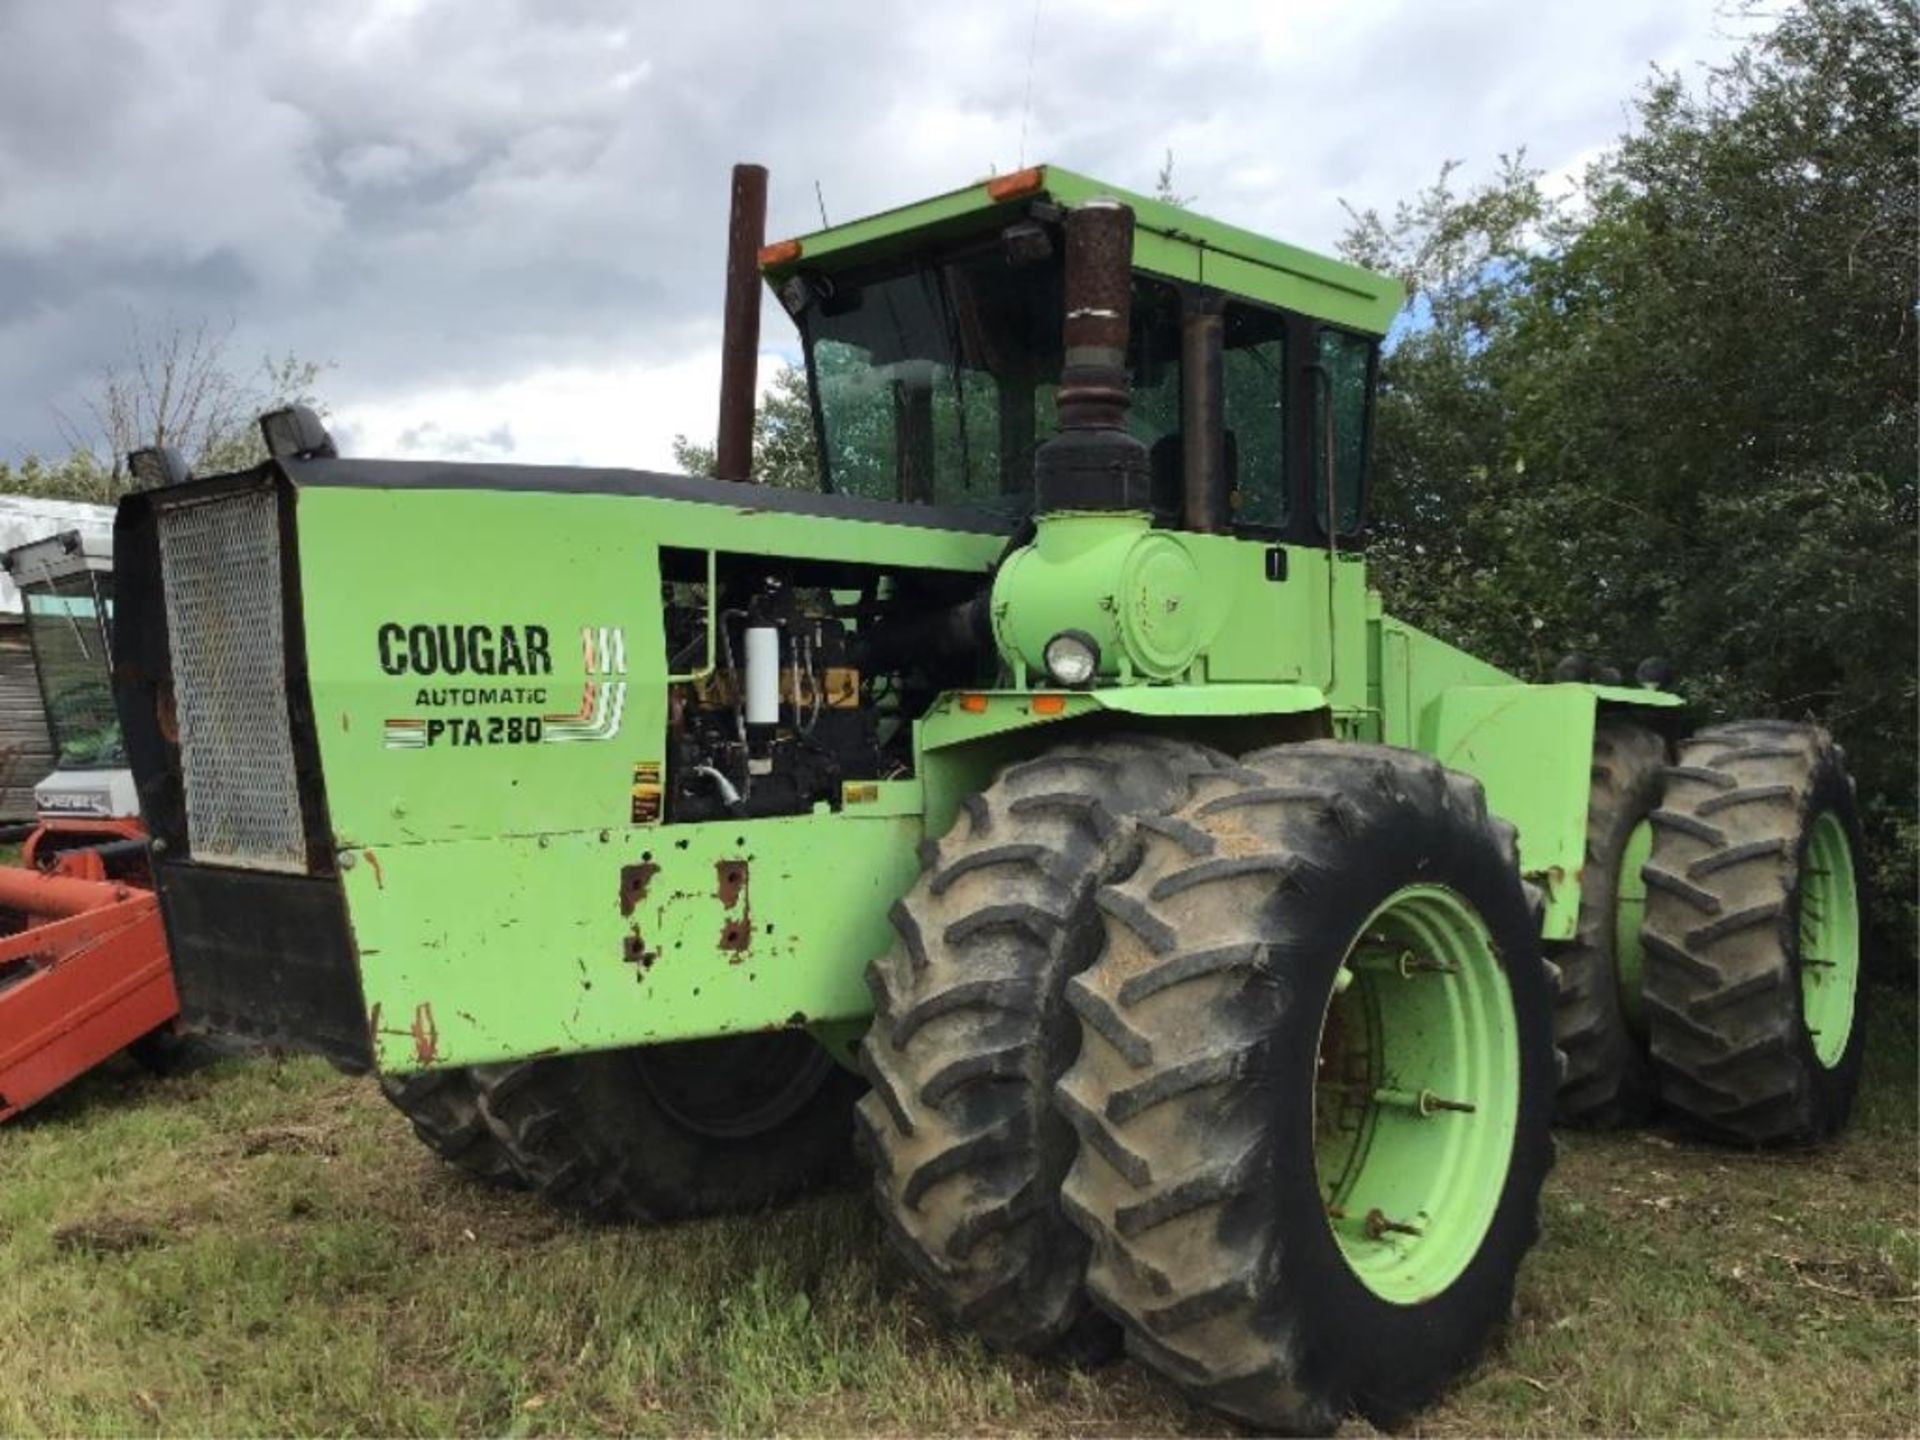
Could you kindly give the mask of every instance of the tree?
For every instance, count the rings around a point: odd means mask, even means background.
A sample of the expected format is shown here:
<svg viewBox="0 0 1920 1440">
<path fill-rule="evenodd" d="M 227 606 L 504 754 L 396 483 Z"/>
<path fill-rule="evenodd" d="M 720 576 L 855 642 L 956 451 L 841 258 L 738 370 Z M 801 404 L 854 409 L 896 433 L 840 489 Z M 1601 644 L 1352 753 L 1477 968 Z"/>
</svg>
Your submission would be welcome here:
<svg viewBox="0 0 1920 1440">
<path fill-rule="evenodd" d="M 782 363 L 755 411 L 752 476 L 756 482 L 782 488 L 818 490 L 821 482 L 806 370 Z M 674 462 L 685 474 L 712 476 L 716 461 L 714 445 L 696 442 L 681 433 L 673 441 Z"/>
<path fill-rule="evenodd" d="M 325 367 L 290 354 L 264 358 L 250 376 L 235 372 L 229 357 L 232 326 L 217 329 L 204 320 L 192 326 L 170 323 L 155 333 L 136 319 L 130 325 L 125 357 L 104 371 L 81 405 L 82 420 L 59 417 L 69 454 L 57 462 L 30 455 L 14 466 L 0 461 L 0 492 L 109 504 L 132 485 L 124 464 L 128 452 L 146 446 L 173 446 L 198 473 L 240 470 L 262 461 L 266 453 L 255 422 L 261 412 L 287 402 L 318 406 L 311 392 Z"/>
<path fill-rule="evenodd" d="M 1860 788 L 1886 936 L 1913 954 L 1915 845 L 1916 468 L 1914 337 L 1920 228 L 1912 138 L 1920 112 L 1910 7 L 1895 0 L 1803 0 L 1699 89 L 1661 74 L 1638 100 L 1635 128 L 1587 172 L 1575 204 L 1550 201 L 1524 163 L 1510 161 L 1490 184 L 1459 195 L 1449 177 L 1390 218 L 1357 215 L 1343 247 L 1352 258 L 1399 272 L 1413 284 L 1411 324 L 1385 360 L 1377 431 L 1380 579 L 1400 613 L 1490 657 L 1538 675 L 1556 654 L 1577 649 L 1624 665 L 1655 652 L 1670 658 L 1702 716 L 1766 713 L 1821 720 L 1846 743 Z"/>
<path fill-rule="evenodd" d="M 1170 147 L 1164 151 L 1164 159 L 1156 174 L 1153 198 L 1163 203 L 1180 208 L 1190 207 L 1196 197 L 1179 193 L 1175 187 L 1174 173 L 1175 167 L 1174 153 Z"/>
</svg>

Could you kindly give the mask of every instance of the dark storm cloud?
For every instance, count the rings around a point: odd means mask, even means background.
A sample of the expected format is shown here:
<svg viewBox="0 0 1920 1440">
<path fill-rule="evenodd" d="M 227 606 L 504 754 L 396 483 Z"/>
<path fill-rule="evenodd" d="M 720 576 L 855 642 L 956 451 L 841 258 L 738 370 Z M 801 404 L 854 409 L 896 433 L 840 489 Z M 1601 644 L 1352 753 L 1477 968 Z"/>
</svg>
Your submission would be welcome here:
<svg viewBox="0 0 1920 1440">
<path fill-rule="evenodd" d="M 553 366 L 669 365 L 716 331 L 727 162 L 750 156 L 773 168 L 775 233 L 817 224 L 814 181 L 841 219 L 1016 164 L 1034 8 L 1025 2 L 938 10 L 852 1 L 760 7 L 535 0 L 117 0 L 64 4 L 0 3 L 0 456 L 59 444 L 53 413 L 124 349 L 129 319 L 234 322 L 235 357 L 286 351 L 335 362 L 328 389 L 338 403 L 505 382 Z M 1542 164 L 1562 164 L 1610 138 L 1648 59 L 1683 60 L 1713 39 L 1711 25 L 1652 0 L 1605 8 L 1504 3 L 1157 7 L 1044 0 L 1026 152 L 1145 188 L 1168 145 L 1201 208 L 1323 246 L 1338 235 L 1338 196 L 1389 205 L 1455 154 L 1481 160 L 1526 139 Z M 422 414 L 411 432 L 430 441 L 434 417 Z"/>
</svg>

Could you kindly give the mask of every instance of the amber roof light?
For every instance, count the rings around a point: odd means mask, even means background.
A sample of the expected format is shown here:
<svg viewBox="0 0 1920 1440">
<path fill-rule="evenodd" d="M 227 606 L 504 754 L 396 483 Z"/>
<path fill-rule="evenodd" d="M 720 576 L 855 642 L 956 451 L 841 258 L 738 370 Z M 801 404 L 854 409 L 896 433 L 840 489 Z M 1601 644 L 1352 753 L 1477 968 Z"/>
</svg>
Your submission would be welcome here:
<svg viewBox="0 0 1920 1440">
<path fill-rule="evenodd" d="M 758 264 L 762 270 L 778 267 L 799 259 L 802 253 L 802 242 L 797 239 L 788 239 L 763 246 L 758 252 Z"/>
<path fill-rule="evenodd" d="M 1032 167 L 1002 176 L 995 177 L 987 182 L 988 197 L 995 202 L 1002 202 L 1022 197 L 1038 191 L 1042 188 L 1045 177 L 1045 167 Z"/>
</svg>

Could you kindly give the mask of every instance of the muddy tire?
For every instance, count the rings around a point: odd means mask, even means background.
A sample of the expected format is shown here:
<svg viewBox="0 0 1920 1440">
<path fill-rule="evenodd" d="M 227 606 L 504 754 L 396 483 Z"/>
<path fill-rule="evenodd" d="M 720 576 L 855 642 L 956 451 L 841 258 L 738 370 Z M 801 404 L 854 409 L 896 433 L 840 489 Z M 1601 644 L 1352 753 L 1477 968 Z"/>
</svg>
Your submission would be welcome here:
<svg viewBox="0 0 1920 1440">
<path fill-rule="evenodd" d="M 1062 1194 L 1065 1210 L 1093 1243 L 1089 1290 L 1125 1326 L 1128 1351 L 1204 1404 L 1267 1431 L 1326 1432 L 1351 1408 L 1392 1424 L 1467 1368 L 1510 1309 L 1517 1268 L 1537 1234 L 1538 1193 L 1550 1162 L 1555 1073 L 1549 981 L 1509 827 L 1488 817 L 1478 784 L 1410 751 L 1320 741 L 1262 752 L 1199 787 L 1197 799 L 1170 817 L 1139 822 L 1148 839 L 1137 871 L 1100 892 L 1107 942 L 1099 959 L 1067 987 L 1083 1048 L 1055 1092 L 1082 1141 Z M 1465 1044 L 1436 1046 L 1417 1036 L 1461 1033 Z M 1407 1146 L 1437 1145 L 1423 1161 Z"/>
<path fill-rule="evenodd" d="M 1056 1352 L 1087 1364 L 1118 1351 L 1119 1332 L 1084 1296 L 1087 1241 L 1059 1212 L 1058 1191 L 1075 1149 L 1074 1131 L 1052 1109 L 1052 1086 L 1078 1050 L 1079 1032 L 1061 997 L 1068 978 L 1091 962 L 1103 937 L 1094 892 L 1135 865 L 1141 844 L 1126 818 L 1170 810 L 1188 799 L 1194 779 L 1226 763 L 1213 752 L 1187 742 L 1149 737 L 1117 737 L 1067 744 L 1003 769 L 987 789 L 968 798 L 948 835 L 922 849 L 923 874 L 891 913 L 898 939 L 867 971 L 876 1011 L 861 1057 L 871 1089 L 856 1111 L 862 1150 L 872 1160 L 876 1201 L 890 1245 L 943 1318 L 1003 1350 L 1033 1354 Z"/>
<path fill-rule="evenodd" d="M 774 1032 L 496 1066 L 474 1067 L 481 1112 L 519 1181 L 562 1209 L 593 1220 L 650 1223 L 756 1211 L 845 1179 L 854 1172 L 847 1130 L 860 1082 L 803 1032 Z"/>
<path fill-rule="evenodd" d="M 485 1182 L 507 1185 L 519 1184 L 517 1174 L 505 1150 L 482 1113 L 475 1079 L 472 1071 L 460 1069 L 381 1077 L 379 1087 L 386 1099 L 408 1119 L 417 1138 L 443 1160 Z"/>
<path fill-rule="evenodd" d="M 1665 790 L 1667 743 L 1657 732 L 1628 721 L 1602 720 L 1595 734 L 1580 910 L 1574 940 L 1551 950 L 1561 974 L 1555 1009 L 1555 1039 L 1568 1063 L 1557 1102 L 1561 1122 L 1600 1129 L 1636 1123 L 1651 1114 L 1657 1093 L 1652 1064 L 1633 1009 L 1638 999 L 1624 994 L 1623 985 L 1638 983 L 1636 915 L 1628 918 L 1632 933 L 1622 935 L 1620 903 L 1624 893 L 1637 902 L 1645 893 L 1638 871 L 1648 837 L 1643 829 Z"/>
<path fill-rule="evenodd" d="M 444 1159 L 485 1180 L 532 1189 L 562 1209 L 593 1220 L 649 1223 L 760 1209 L 846 1176 L 852 1169 L 846 1132 L 858 1082 L 804 1034 L 790 1031 L 381 1079 L 383 1094 L 408 1117 L 418 1137 Z"/>
<path fill-rule="evenodd" d="M 1712 1137 L 1752 1146 L 1803 1143 L 1829 1136 L 1846 1123 L 1859 1081 L 1863 1031 L 1857 1007 L 1866 888 L 1853 790 L 1838 746 L 1818 727 L 1774 721 L 1751 721 L 1709 728 L 1683 743 L 1654 823 L 1654 850 L 1648 866 L 1645 1002 L 1664 1103 Z"/>
</svg>

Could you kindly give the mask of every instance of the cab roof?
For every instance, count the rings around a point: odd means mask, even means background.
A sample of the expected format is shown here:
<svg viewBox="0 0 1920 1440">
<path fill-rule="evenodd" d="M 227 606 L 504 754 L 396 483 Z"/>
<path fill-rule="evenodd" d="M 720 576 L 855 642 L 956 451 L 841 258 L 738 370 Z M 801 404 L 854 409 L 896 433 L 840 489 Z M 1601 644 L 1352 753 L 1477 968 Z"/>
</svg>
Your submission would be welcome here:
<svg viewBox="0 0 1920 1440">
<path fill-rule="evenodd" d="M 1042 165 L 798 237 L 762 251 L 762 269 L 771 279 L 813 265 L 835 270 L 901 252 L 903 239 L 940 238 L 977 229 L 984 218 L 998 211 L 1011 218 L 1033 202 L 1043 200 L 1070 207 L 1104 195 L 1127 203 L 1135 215 L 1134 267 L 1176 280 L 1201 284 L 1363 333 L 1384 335 L 1405 299 L 1401 285 L 1392 279 L 1052 165 Z"/>
</svg>

